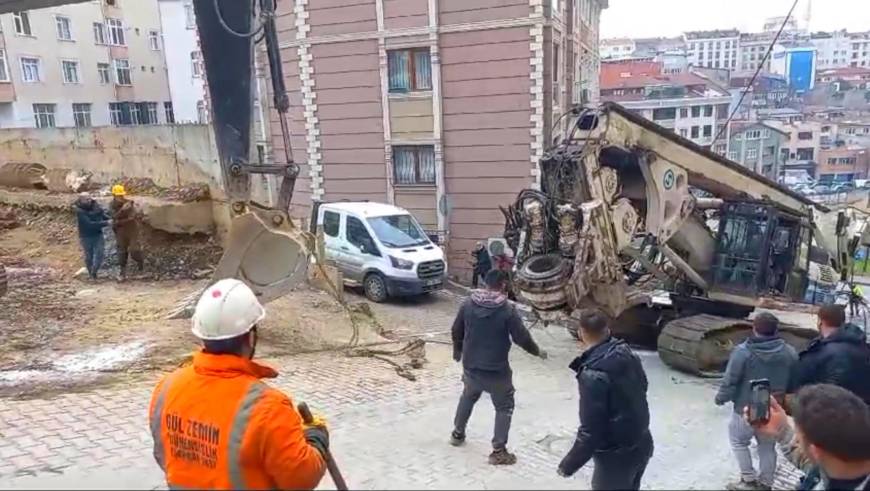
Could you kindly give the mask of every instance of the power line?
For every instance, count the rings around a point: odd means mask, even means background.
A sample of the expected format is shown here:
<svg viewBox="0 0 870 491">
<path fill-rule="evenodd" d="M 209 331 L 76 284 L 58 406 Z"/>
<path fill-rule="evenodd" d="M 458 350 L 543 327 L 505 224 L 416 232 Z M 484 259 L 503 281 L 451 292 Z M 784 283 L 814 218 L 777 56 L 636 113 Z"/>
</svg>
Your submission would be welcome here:
<svg viewBox="0 0 870 491">
<path fill-rule="evenodd" d="M 713 141 L 715 143 L 721 137 L 723 132 L 725 131 L 742 104 L 748 92 L 754 83 L 772 52 L 776 43 L 790 20 L 795 9 L 800 0 L 795 0 L 792 5 L 780 28 L 773 39 L 750 80 L 747 85 L 742 91 L 740 99 L 723 126 L 719 130 Z"/>
</svg>

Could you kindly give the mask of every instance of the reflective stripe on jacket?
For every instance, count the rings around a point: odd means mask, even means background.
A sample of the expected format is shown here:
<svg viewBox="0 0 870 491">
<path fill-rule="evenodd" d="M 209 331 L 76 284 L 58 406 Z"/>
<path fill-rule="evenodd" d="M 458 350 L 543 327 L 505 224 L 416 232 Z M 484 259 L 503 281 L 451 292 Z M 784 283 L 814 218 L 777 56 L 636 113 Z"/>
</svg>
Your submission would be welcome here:
<svg viewBox="0 0 870 491">
<path fill-rule="evenodd" d="M 290 398 L 260 381 L 261 378 L 274 378 L 278 374 L 273 369 L 234 355 L 216 355 L 201 352 L 194 354 L 193 365 L 176 370 L 159 382 L 152 395 L 149 412 L 155 459 L 164 471 L 169 489 L 314 489 L 325 472 L 325 465 L 319 451 L 306 442 L 301 418 Z"/>
</svg>

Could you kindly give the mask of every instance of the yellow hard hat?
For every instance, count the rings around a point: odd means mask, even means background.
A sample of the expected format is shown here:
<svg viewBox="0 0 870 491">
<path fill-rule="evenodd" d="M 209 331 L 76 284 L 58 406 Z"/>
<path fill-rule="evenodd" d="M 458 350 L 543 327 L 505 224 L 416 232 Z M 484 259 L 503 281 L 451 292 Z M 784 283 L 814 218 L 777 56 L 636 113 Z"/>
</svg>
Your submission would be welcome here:
<svg viewBox="0 0 870 491">
<path fill-rule="evenodd" d="M 111 190 L 111 194 L 114 196 L 126 196 L 126 191 L 123 185 L 119 184 L 113 186 Z"/>
</svg>

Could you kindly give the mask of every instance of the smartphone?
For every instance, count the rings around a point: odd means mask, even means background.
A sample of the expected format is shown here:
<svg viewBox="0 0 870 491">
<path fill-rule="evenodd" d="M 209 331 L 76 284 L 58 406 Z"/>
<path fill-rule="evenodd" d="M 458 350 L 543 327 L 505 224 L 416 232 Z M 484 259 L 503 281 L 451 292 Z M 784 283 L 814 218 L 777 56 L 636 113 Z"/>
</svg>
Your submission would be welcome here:
<svg viewBox="0 0 870 491">
<path fill-rule="evenodd" d="M 760 379 L 750 381 L 751 395 L 749 406 L 749 419 L 750 423 L 765 423 L 769 420 L 770 414 L 770 400 L 771 394 L 770 383 L 768 379 Z"/>
</svg>

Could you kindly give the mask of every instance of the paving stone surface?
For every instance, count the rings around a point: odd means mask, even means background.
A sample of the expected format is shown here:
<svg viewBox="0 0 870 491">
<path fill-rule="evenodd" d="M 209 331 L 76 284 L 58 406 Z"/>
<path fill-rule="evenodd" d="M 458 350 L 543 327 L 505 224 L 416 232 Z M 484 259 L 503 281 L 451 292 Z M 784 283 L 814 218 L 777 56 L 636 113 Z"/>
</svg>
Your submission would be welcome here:
<svg viewBox="0 0 870 491">
<path fill-rule="evenodd" d="M 515 348 L 512 353 L 517 402 L 509 446 L 519 458 L 516 466 L 495 468 L 487 464 L 494 413 L 487 397 L 480 398 L 468 429 L 468 445 L 458 449 L 447 445 L 453 414 L 461 387 L 459 367 L 451 361 L 449 345 L 427 344 L 428 364 L 418 372 L 415 383 L 398 377 L 389 366 L 379 361 L 330 353 L 267 360 L 282 372 L 274 384 L 326 415 L 331 427 L 333 453 L 352 489 L 417 488 L 454 489 L 588 489 L 591 463 L 570 480 L 557 477 L 555 467 L 573 441 L 578 419 L 576 382 L 567 366 L 577 350 L 563 329 L 533 330 L 534 337 L 551 353 L 549 360 L 536 359 Z M 65 395 L 46 400 L 0 401 L 0 488 L 137 489 L 162 487 L 162 477 L 151 456 L 151 439 L 146 420 L 151 383 Z M 728 408 L 717 407 L 712 403 L 716 382 L 685 376 L 665 367 L 654 352 L 640 352 L 650 380 L 650 402 L 656 451 L 642 484 L 645 489 L 720 489 L 738 474 L 727 440 Z M 374 306 L 377 315 L 407 332 L 435 332 L 448 330 L 459 299 L 451 294 L 437 294 L 426 300 Z M 791 466 L 781 466 L 777 488 L 792 488 L 796 474 Z M 326 477 L 320 487 L 331 488 L 333 483 Z"/>
</svg>

